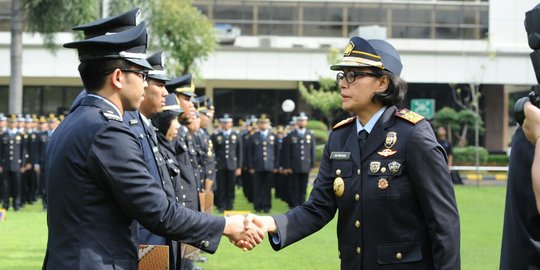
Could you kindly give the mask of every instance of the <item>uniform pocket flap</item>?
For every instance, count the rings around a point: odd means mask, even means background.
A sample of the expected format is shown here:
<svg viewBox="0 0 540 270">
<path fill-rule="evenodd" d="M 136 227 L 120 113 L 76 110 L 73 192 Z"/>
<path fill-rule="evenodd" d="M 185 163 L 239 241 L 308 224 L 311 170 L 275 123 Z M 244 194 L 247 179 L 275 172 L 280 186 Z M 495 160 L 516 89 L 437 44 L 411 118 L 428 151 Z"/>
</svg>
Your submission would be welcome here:
<svg viewBox="0 0 540 270">
<path fill-rule="evenodd" d="M 391 264 L 411 262 L 420 261 L 422 258 L 421 244 L 418 242 L 403 242 L 405 243 L 383 244 L 377 246 L 377 262 L 380 264 Z"/>
</svg>

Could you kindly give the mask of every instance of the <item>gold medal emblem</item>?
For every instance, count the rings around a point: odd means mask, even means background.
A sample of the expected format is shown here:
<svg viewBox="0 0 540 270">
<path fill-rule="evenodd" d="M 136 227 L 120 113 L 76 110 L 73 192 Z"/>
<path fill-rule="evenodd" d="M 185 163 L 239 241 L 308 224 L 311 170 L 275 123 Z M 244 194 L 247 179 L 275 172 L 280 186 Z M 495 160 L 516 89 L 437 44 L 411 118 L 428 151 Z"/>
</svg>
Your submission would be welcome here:
<svg viewBox="0 0 540 270">
<path fill-rule="evenodd" d="M 386 137 L 384 146 L 389 149 L 393 147 L 396 143 L 398 138 L 397 137 L 397 133 L 393 131 L 391 131 L 386 134 Z"/>
<path fill-rule="evenodd" d="M 374 174 L 378 172 L 380 168 L 381 162 L 376 161 L 372 161 L 370 164 L 370 172 Z"/>
<path fill-rule="evenodd" d="M 384 157 L 388 157 L 393 155 L 397 153 L 397 150 L 385 149 L 376 153 Z"/>
<path fill-rule="evenodd" d="M 378 184 L 378 188 L 382 190 L 386 189 L 389 185 L 389 184 L 386 178 L 381 178 L 380 180 L 379 178 Z"/>
<path fill-rule="evenodd" d="M 389 167 L 390 172 L 395 173 L 397 173 L 398 172 L 401 165 L 401 164 L 395 161 L 392 162 L 388 164 L 388 169 Z"/>
<path fill-rule="evenodd" d="M 343 195 L 345 187 L 345 184 L 343 178 L 339 177 L 336 177 L 333 183 L 333 189 L 336 196 L 336 197 L 340 197 Z"/>
</svg>

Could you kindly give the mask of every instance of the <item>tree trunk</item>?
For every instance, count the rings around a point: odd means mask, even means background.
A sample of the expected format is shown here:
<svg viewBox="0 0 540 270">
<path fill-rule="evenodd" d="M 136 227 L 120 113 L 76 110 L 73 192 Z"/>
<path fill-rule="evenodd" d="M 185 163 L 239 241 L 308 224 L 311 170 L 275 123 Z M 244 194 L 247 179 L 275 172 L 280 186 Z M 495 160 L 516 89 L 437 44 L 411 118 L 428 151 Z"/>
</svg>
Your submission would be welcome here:
<svg viewBox="0 0 540 270">
<path fill-rule="evenodd" d="M 465 125 L 463 128 L 462 133 L 458 142 L 458 145 L 459 147 L 463 147 L 467 145 L 467 137 L 468 125 Z"/>
<path fill-rule="evenodd" d="M 23 43 L 22 45 L 23 22 L 24 18 L 23 5 L 23 0 L 12 0 L 11 34 L 11 46 L 10 54 L 11 64 L 10 62 L 11 71 L 9 91 L 9 113 L 22 113 L 23 86 L 22 79 L 22 51 Z"/>
</svg>

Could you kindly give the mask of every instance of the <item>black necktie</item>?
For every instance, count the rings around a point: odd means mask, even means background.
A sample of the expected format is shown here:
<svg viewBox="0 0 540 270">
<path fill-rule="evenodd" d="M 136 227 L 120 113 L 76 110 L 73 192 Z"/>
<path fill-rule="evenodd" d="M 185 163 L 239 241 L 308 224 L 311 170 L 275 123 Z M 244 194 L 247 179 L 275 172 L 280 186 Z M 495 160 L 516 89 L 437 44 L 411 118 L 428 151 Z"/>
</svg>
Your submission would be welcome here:
<svg viewBox="0 0 540 270">
<path fill-rule="evenodd" d="M 366 130 L 361 130 L 358 134 L 358 138 L 360 146 L 361 152 L 361 156 L 363 157 L 364 155 L 366 142 L 368 134 Z"/>
</svg>

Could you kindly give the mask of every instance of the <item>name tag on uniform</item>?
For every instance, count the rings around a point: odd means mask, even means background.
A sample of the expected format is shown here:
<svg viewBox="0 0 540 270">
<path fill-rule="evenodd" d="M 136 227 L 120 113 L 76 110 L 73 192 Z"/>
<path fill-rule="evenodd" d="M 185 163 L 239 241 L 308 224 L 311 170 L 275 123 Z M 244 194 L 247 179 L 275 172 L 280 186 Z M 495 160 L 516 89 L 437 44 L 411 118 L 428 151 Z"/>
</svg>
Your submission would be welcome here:
<svg viewBox="0 0 540 270">
<path fill-rule="evenodd" d="M 346 160 L 350 159 L 351 152 L 331 152 L 330 159 L 333 160 Z"/>
</svg>

